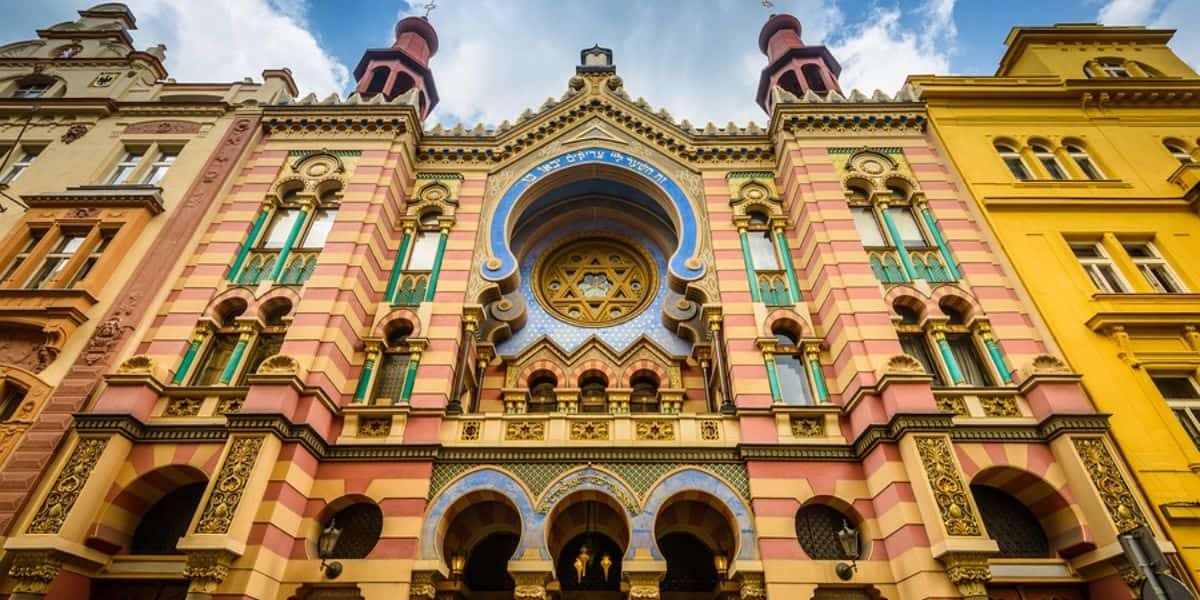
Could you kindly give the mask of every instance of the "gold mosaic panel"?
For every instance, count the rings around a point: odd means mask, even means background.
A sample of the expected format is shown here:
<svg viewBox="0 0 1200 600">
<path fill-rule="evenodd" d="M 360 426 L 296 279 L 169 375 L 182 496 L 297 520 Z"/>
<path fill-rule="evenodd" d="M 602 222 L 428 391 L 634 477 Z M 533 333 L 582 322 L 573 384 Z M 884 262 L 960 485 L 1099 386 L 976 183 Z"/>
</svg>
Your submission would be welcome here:
<svg viewBox="0 0 1200 600">
<path fill-rule="evenodd" d="M 108 438 L 85 438 L 80 440 L 52 487 L 44 502 L 26 532 L 33 534 L 44 533 L 57 533 L 61 527 L 108 442 Z"/>
<path fill-rule="evenodd" d="M 590 421 L 572 421 L 570 428 L 570 439 L 584 441 L 600 441 L 609 439 L 609 421 Z"/>
<path fill-rule="evenodd" d="M 540 304 L 558 319 L 576 325 L 588 327 L 608 326 L 629 320 L 644 310 L 650 303 L 658 286 L 654 261 L 644 249 L 620 240 L 600 234 L 586 234 L 582 237 L 573 236 L 541 255 L 534 266 L 533 290 Z"/>
</svg>

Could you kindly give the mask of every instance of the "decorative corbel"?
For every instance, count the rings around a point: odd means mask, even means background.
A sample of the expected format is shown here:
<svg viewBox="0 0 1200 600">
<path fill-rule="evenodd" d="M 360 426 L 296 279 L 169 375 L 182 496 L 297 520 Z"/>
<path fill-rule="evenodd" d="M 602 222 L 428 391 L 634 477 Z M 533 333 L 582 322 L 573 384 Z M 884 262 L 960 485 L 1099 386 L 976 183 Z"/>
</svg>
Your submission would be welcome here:
<svg viewBox="0 0 1200 600">
<path fill-rule="evenodd" d="M 1109 325 L 1104 331 L 1107 336 L 1111 338 L 1118 347 L 1118 357 L 1131 367 L 1136 368 L 1140 368 L 1141 364 L 1137 359 L 1132 347 L 1131 338 L 1123 325 Z"/>
<path fill-rule="evenodd" d="M 991 574 L 986 554 L 957 552 L 953 552 L 940 557 L 946 568 L 946 573 L 951 582 L 955 585 L 964 600 L 988 600 L 987 584 L 991 579 Z"/>
</svg>

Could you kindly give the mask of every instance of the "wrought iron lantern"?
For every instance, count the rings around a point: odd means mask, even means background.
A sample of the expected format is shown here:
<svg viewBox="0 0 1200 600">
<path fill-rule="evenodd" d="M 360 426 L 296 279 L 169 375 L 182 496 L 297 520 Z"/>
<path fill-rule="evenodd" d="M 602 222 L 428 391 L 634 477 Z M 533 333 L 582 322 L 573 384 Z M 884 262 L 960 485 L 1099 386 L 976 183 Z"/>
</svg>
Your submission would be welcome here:
<svg viewBox="0 0 1200 600">
<path fill-rule="evenodd" d="M 729 561 L 728 557 L 722 552 L 717 552 L 714 556 L 714 565 L 718 578 L 723 578 L 727 575 Z"/>
<path fill-rule="evenodd" d="M 466 558 L 464 554 L 460 553 L 456 553 L 451 556 L 450 562 L 451 576 L 456 578 L 462 575 L 465 567 Z"/>
<path fill-rule="evenodd" d="M 343 530 L 336 527 L 335 520 L 331 518 L 327 526 L 323 529 L 318 538 L 318 556 L 321 560 L 320 567 L 324 574 L 329 579 L 335 579 L 341 574 L 343 567 L 341 563 L 337 561 L 326 561 L 331 557 Z"/>
<path fill-rule="evenodd" d="M 860 539 L 858 530 L 850 526 L 847 520 L 843 520 L 843 527 L 836 532 L 837 539 L 845 556 L 851 560 L 850 564 L 840 562 L 835 566 L 835 570 L 838 577 L 843 580 L 849 580 L 857 570 L 857 566 L 856 561 L 860 554 Z"/>
</svg>

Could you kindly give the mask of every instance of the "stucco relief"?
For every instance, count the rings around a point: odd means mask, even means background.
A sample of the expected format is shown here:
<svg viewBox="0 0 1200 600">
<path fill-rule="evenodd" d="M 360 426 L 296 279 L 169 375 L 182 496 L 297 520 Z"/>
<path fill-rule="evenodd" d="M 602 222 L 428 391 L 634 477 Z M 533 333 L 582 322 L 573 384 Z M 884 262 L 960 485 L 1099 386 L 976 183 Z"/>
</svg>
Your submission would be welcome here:
<svg viewBox="0 0 1200 600">
<path fill-rule="evenodd" d="M 34 373 L 40 372 L 52 362 L 57 355 L 57 349 L 50 346 L 48 336 L 42 330 L 32 327 L 4 324 L 0 329 L 0 363 L 19 367 Z"/>
</svg>

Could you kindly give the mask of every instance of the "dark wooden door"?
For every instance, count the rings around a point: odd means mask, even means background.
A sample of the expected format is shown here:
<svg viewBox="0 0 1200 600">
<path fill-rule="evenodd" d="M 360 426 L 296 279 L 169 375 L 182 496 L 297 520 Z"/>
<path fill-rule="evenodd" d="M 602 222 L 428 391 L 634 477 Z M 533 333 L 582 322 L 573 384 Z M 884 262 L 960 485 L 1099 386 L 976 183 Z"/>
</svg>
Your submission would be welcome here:
<svg viewBox="0 0 1200 600">
<path fill-rule="evenodd" d="M 188 586 L 187 581 L 143 581 L 121 580 L 93 580 L 92 585 L 91 600 L 185 600 Z"/>
</svg>

